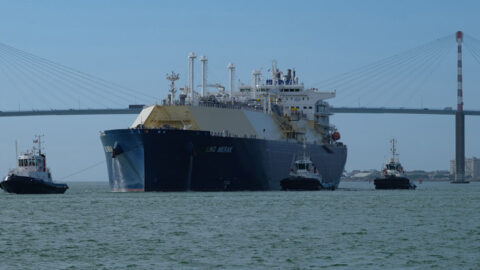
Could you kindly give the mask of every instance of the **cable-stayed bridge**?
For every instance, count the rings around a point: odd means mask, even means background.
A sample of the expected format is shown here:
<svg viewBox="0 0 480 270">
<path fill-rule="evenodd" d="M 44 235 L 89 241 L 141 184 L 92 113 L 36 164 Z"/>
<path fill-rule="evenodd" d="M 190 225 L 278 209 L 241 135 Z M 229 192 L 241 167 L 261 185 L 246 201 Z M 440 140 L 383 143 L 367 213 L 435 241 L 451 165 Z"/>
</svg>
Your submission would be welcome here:
<svg viewBox="0 0 480 270">
<path fill-rule="evenodd" d="M 456 64 L 454 36 L 448 35 L 406 51 L 341 74 L 308 85 L 317 88 L 321 91 L 336 91 L 336 97 L 329 101 L 337 113 L 386 113 L 390 112 L 395 113 L 450 114 L 439 110 L 451 106 L 455 111 L 457 83 L 456 76 L 457 69 Z M 157 93 L 148 93 L 122 86 L 4 44 L 0 42 L 0 106 L 0 116 L 38 115 L 59 114 L 58 110 L 68 110 L 71 114 L 116 113 L 129 113 L 125 110 L 131 104 L 152 104 L 159 99 Z M 480 41 L 465 34 L 465 46 L 468 50 L 470 60 L 480 63 Z M 474 86 L 467 85 L 475 75 L 464 74 L 467 79 L 465 87 L 468 99 L 473 101 L 477 96 Z M 474 111 L 471 102 L 467 102 L 468 109 Z M 467 73 L 473 68 L 469 67 L 463 72 Z M 62 116 L 70 114 L 61 111 Z M 387 108 L 398 108 L 392 111 Z M 428 108 L 428 112 L 423 111 Z"/>
<path fill-rule="evenodd" d="M 430 114 L 454 114 L 457 87 L 455 57 L 454 35 L 449 35 L 406 51 L 341 74 L 323 80 L 310 85 L 322 91 L 336 91 L 336 97 L 330 102 L 335 113 L 407 113 Z M 136 113 L 138 110 L 127 109 L 130 104 L 151 104 L 159 99 L 156 93 L 147 93 L 122 86 L 68 67 L 4 44 L 0 43 L 0 115 L 1 116 L 63 115 Z M 465 46 L 468 50 L 471 59 L 480 64 L 480 41 L 465 34 Z M 476 115 L 476 108 L 472 108 L 471 102 L 467 102 L 468 110 L 465 115 Z M 474 100 L 477 91 L 470 90 L 467 85 L 467 98 Z M 467 83 L 473 78 L 466 73 Z M 454 110 L 442 110 L 452 106 Z M 467 72 L 472 69 L 468 67 Z"/>
<path fill-rule="evenodd" d="M 464 115 L 480 115 L 480 110 L 463 110 L 463 101 L 462 45 L 464 41 L 472 60 L 480 64 L 480 41 L 470 36 L 457 32 L 457 50 L 455 50 L 454 35 L 449 35 L 406 51 L 316 83 L 312 85 L 321 90 L 336 90 L 337 96 L 333 101 L 332 113 L 403 114 L 421 114 L 456 115 L 456 145 L 457 175 L 457 182 L 463 182 L 464 132 Z M 138 114 L 142 109 L 138 106 L 129 106 L 129 104 L 150 104 L 157 98 L 153 95 L 127 88 L 12 47 L 0 42 L 0 87 L 3 93 L 0 99 L 0 117 L 63 115 L 133 114 Z M 435 72 L 442 70 L 442 63 L 456 69 L 443 70 L 451 79 L 435 76 Z M 438 104 L 431 104 L 432 97 L 446 103 Z M 456 62 L 446 61 L 456 51 Z M 457 107 L 452 110 L 451 103 L 457 97 Z M 420 106 L 411 105 L 420 100 Z M 473 94 L 467 100 L 474 100 Z M 456 71 L 456 76 L 450 76 Z"/>
<path fill-rule="evenodd" d="M 72 115 L 99 115 L 132 114 L 138 114 L 143 109 L 137 106 L 131 108 L 99 109 L 79 109 L 53 110 L 39 110 L 17 111 L 0 111 L 0 117 L 38 116 Z M 383 108 L 351 107 L 334 107 L 330 109 L 334 113 L 349 113 L 356 114 L 360 113 L 373 114 L 412 114 L 435 115 L 454 115 L 458 112 L 449 108 L 445 109 L 434 109 L 394 108 Z M 480 116 L 480 110 L 464 110 L 464 115 Z"/>
</svg>

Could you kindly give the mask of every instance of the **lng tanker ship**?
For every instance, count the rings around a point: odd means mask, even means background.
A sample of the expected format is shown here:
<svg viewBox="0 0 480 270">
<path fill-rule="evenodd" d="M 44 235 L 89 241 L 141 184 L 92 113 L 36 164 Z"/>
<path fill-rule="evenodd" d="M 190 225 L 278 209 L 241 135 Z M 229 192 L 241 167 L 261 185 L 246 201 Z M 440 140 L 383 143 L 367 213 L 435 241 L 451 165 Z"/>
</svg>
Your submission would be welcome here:
<svg viewBox="0 0 480 270">
<path fill-rule="evenodd" d="M 228 92 L 218 83 L 216 91 L 208 91 L 204 74 L 201 92 L 193 91 L 193 60 L 195 56 L 190 54 L 189 86 L 182 88 L 178 99 L 174 98 L 176 91 L 174 83 L 180 77 L 173 72 L 166 78 L 171 81 L 169 94 L 162 104 L 144 107 L 130 128 L 103 131 L 100 136 L 104 149 L 107 165 L 110 186 L 112 191 L 190 191 L 281 190 L 280 181 L 289 176 L 291 164 L 303 150 L 304 145 L 323 180 L 334 188 L 338 187 L 347 157 L 347 147 L 339 141 L 341 135 L 329 121 L 330 112 L 328 103 L 324 100 L 335 97 L 335 92 L 321 92 L 314 88 L 306 89 L 297 76 L 294 69 L 288 69 L 284 75 L 273 62 L 271 70 L 271 78 L 261 81 L 261 72 L 253 71 L 251 84 L 240 84 L 235 91 L 233 87 L 233 65 L 229 64 L 230 74 L 230 88 Z M 201 57 L 201 62 L 205 65 L 206 59 Z"/>
</svg>

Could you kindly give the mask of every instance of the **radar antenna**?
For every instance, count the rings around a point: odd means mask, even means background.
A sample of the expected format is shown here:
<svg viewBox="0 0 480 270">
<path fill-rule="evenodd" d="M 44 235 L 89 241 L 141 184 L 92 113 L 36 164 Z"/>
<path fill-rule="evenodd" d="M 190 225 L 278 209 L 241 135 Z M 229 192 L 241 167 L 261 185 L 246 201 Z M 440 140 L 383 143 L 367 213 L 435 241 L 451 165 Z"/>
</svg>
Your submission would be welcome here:
<svg viewBox="0 0 480 270">
<path fill-rule="evenodd" d="M 171 74 L 168 74 L 167 72 L 166 78 L 167 80 L 171 81 L 169 93 L 170 91 L 169 100 L 169 105 L 173 105 L 174 103 L 175 98 L 175 94 L 177 91 L 175 88 L 175 81 L 178 80 L 179 80 L 179 74 L 172 71 Z"/>
</svg>

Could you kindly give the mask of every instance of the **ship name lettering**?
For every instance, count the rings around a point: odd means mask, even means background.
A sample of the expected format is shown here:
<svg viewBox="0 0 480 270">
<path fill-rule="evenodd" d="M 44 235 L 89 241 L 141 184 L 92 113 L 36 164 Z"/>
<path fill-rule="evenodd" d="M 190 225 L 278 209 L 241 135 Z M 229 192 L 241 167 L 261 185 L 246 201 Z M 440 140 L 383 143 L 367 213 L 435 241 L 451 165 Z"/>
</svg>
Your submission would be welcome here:
<svg viewBox="0 0 480 270">
<path fill-rule="evenodd" d="M 105 152 L 109 153 L 113 152 L 113 150 L 112 146 L 104 146 L 104 148 Z"/>
<path fill-rule="evenodd" d="M 217 150 L 218 153 L 230 153 L 232 152 L 232 148 L 234 147 L 230 146 L 219 146 Z"/>
<path fill-rule="evenodd" d="M 206 147 L 206 148 L 205 152 L 216 152 L 217 148 L 216 146 L 210 146 Z"/>
</svg>

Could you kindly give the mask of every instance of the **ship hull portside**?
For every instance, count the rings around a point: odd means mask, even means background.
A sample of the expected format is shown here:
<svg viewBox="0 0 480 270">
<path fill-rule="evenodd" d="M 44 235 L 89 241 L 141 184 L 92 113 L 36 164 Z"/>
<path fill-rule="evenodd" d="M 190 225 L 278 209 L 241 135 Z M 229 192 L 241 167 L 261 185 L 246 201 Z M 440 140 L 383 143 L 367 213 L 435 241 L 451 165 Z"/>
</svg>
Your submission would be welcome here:
<svg viewBox="0 0 480 270">
<path fill-rule="evenodd" d="M 9 193 L 24 194 L 63 194 L 69 187 L 65 184 L 48 183 L 42 180 L 30 177 L 14 175 L 9 175 L 5 180 L 0 183 L 0 187 L 5 191 Z"/>
<path fill-rule="evenodd" d="M 122 129 L 105 131 L 101 136 L 101 140 L 104 147 L 111 191 L 196 191 L 281 190 L 280 181 L 289 175 L 291 164 L 294 158 L 302 149 L 302 144 L 295 142 L 249 138 L 214 136 L 209 131 L 168 130 L 168 129 Z M 321 145 L 307 144 L 307 150 L 311 155 L 312 160 L 317 167 L 325 182 L 336 188 L 339 182 L 346 160 L 347 151 L 345 146 Z"/>
<path fill-rule="evenodd" d="M 411 182 L 408 178 L 391 176 L 391 177 L 378 178 L 374 180 L 375 189 L 415 189 L 416 185 Z"/>
</svg>

